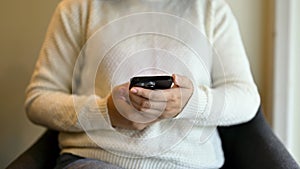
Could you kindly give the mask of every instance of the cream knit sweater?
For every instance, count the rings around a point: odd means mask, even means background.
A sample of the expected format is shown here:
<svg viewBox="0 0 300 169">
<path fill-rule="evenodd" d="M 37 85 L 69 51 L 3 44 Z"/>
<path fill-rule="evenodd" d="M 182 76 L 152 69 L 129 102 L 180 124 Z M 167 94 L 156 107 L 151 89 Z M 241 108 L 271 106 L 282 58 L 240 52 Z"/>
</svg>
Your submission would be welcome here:
<svg viewBox="0 0 300 169">
<path fill-rule="evenodd" d="M 215 126 L 237 124 L 250 120 L 255 114 L 260 102 L 259 95 L 251 73 L 236 21 L 227 3 L 223 0 L 64 0 L 58 5 L 51 22 L 37 64 L 27 91 L 27 97 L 25 105 L 28 116 L 33 122 L 46 127 L 60 131 L 59 140 L 62 153 L 69 152 L 80 156 L 102 160 L 126 168 L 139 169 L 176 168 L 220 168 L 224 160 L 220 139 Z M 145 74 L 156 74 L 153 70 L 141 72 L 144 67 L 149 67 L 169 73 L 182 74 L 191 78 L 195 89 L 192 97 L 182 112 L 175 118 L 158 122 L 142 131 L 134 131 L 111 127 L 107 112 L 106 102 L 113 86 L 126 82 L 139 72 Z M 194 54 L 192 50 L 173 38 L 149 32 L 125 38 L 115 45 L 109 44 L 111 39 L 118 38 L 125 32 L 144 30 L 143 26 L 148 24 L 151 32 L 151 22 L 157 23 L 152 29 L 165 29 L 176 34 L 183 39 L 187 37 L 188 44 L 201 46 L 204 36 L 212 46 L 215 52 L 199 53 L 205 58 Z M 196 30 L 202 34 L 202 38 L 192 31 L 188 28 Z M 178 17 L 178 22 L 166 22 Z M 142 16 L 138 21 L 129 19 Z M 179 30 L 183 27 L 186 32 Z M 216 58 L 206 56 L 214 56 L 218 54 Z"/>
</svg>

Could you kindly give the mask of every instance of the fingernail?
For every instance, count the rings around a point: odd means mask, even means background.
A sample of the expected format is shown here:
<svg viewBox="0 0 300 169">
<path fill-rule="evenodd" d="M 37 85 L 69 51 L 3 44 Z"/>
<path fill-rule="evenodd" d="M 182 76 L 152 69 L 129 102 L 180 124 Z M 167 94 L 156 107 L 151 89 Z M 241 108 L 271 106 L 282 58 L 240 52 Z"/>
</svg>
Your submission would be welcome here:
<svg viewBox="0 0 300 169">
<path fill-rule="evenodd" d="M 138 92 L 137 89 L 133 88 L 130 90 L 132 93 L 137 93 Z"/>
</svg>

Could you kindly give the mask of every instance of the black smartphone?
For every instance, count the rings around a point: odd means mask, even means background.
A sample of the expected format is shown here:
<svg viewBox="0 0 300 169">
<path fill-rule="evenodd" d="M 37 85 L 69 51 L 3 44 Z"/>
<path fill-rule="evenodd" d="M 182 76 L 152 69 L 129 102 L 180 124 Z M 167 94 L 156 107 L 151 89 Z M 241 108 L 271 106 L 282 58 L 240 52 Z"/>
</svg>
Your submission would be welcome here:
<svg viewBox="0 0 300 169">
<path fill-rule="evenodd" d="M 130 79 L 130 84 L 129 89 L 131 89 L 133 87 L 141 87 L 147 89 L 155 90 L 156 89 L 168 89 L 172 87 L 173 83 L 173 77 L 171 76 L 138 76 Z"/>
</svg>

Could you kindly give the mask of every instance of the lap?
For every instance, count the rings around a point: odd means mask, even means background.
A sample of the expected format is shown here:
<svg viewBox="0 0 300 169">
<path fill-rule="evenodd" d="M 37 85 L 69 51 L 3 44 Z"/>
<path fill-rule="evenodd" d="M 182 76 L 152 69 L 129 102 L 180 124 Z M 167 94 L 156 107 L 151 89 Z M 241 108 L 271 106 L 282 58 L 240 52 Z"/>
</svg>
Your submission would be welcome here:
<svg viewBox="0 0 300 169">
<path fill-rule="evenodd" d="M 57 163 L 55 169 L 121 169 L 121 168 L 115 165 L 102 161 L 93 159 L 85 158 L 70 154 L 63 154 L 58 158 Z"/>
</svg>

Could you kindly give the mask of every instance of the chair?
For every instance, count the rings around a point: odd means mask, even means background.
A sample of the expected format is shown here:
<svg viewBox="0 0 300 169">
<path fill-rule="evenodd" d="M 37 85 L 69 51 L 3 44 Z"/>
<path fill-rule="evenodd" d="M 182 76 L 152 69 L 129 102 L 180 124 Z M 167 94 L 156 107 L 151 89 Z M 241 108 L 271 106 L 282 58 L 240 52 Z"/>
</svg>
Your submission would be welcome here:
<svg viewBox="0 0 300 169">
<path fill-rule="evenodd" d="M 225 163 L 222 169 L 300 169 L 298 165 L 272 131 L 265 121 L 261 108 L 259 108 L 255 117 L 250 121 L 246 123 L 228 127 L 218 127 L 221 139 L 225 157 Z M 9 169 L 49 169 L 54 167 L 56 159 L 59 155 L 58 140 L 57 142 L 58 131 L 47 130 L 37 141 L 37 142 L 21 155 L 6 168 Z"/>
</svg>

